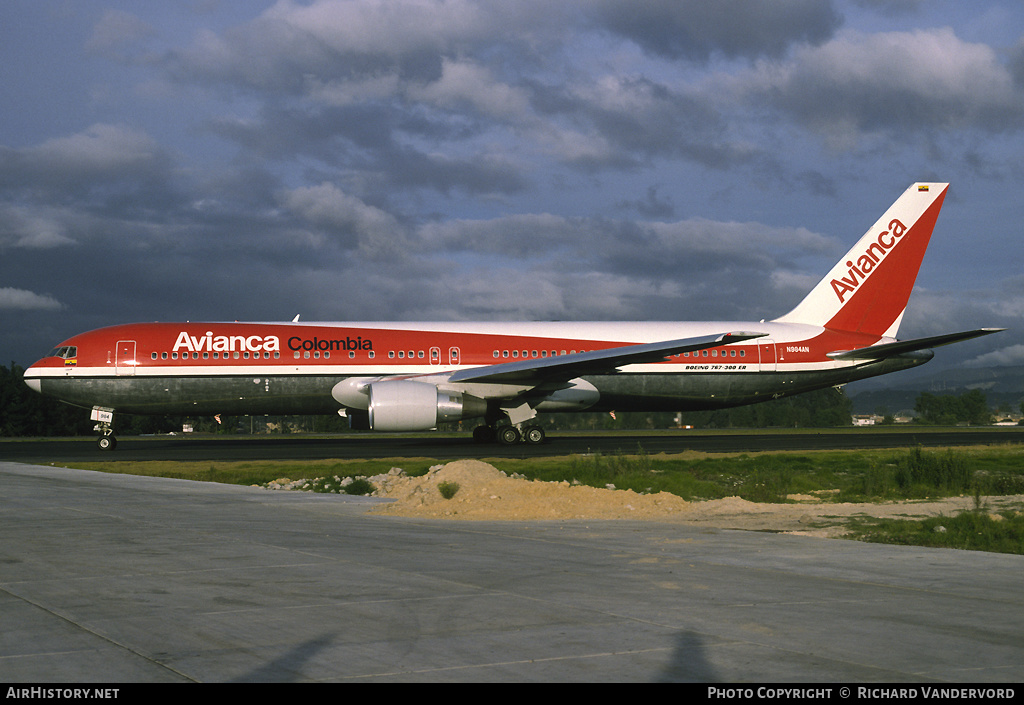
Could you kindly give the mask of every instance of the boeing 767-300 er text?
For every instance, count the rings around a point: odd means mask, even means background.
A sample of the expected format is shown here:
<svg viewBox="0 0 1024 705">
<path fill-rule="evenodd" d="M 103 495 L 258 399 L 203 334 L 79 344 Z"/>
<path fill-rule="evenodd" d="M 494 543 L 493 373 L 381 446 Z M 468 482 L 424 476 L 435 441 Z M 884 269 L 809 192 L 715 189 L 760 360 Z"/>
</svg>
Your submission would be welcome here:
<svg viewBox="0 0 1024 705">
<path fill-rule="evenodd" d="M 542 443 L 545 431 L 533 421 L 539 412 L 656 410 L 679 411 L 738 406 L 846 383 L 920 365 L 933 357 L 932 348 L 1000 330 L 981 329 L 900 342 L 895 337 L 949 184 L 918 183 L 911 186 L 792 311 L 768 322 L 297 323 L 144 323 L 113 326 L 75 335 L 25 371 L 26 384 L 40 393 L 92 410 L 102 449 L 114 448 L 113 414 L 347 414 L 355 427 L 384 431 L 417 431 L 435 428 L 439 423 L 475 418 L 484 420 L 473 434 L 479 440 Z"/>
</svg>

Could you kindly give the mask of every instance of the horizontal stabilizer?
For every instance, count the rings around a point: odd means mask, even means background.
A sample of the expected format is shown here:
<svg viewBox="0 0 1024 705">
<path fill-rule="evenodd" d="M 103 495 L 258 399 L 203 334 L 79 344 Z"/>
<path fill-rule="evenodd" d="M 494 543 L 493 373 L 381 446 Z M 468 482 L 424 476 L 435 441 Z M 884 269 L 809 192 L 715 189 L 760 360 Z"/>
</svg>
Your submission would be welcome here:
<svg viewBox="0 0 1024 705">
<path fill-rule="evenodd" d="M 559 380 L 566 381 L 583 375 L 611 373 L 623 365 L 662 362 L 672 355 L 740 342 L 765 335 L 753 332 L 736 332 L 645 344 L 624 346 L 567 355 L 491 365 L 457 371 L 447 380 L 451 383 L 473 382 L 534 384 Z"/>
<path fill-rule="evenodd" d="M 910 352 L 942 346 L 1002 331 L 1004 328 L 985 328 L 930 337 L 871 346 L 864 348 L 852 350 L 831 352 L 827 354 L 830 358 L 840 360 L 878 360 Z"/>
</svg>

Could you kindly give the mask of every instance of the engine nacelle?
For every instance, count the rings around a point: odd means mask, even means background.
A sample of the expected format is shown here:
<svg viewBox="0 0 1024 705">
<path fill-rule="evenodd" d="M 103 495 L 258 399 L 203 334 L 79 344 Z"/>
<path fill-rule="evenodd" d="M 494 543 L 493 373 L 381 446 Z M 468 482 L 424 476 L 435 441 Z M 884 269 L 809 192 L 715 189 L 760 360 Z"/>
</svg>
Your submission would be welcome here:
<svg viewBox="0 0 1024 705">
<path fill-rule="evenodd" d="M 442 391 L 432 384 L 405 380 L 392 380 L 372 383 L 369 387 L 369 403 L 368 410 L 370 427 L 377 431 L 417 431 L 433 429 L 440 423 L 481 416 L 486 413 L 486 401 L 465 393 Z"/>
</svg>

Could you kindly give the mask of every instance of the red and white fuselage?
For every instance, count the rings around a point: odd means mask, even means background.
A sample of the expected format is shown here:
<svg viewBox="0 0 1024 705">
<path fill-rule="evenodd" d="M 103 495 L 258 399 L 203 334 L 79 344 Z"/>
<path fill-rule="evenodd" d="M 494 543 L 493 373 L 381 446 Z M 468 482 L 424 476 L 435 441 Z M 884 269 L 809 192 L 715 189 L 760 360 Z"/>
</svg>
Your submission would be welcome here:
<svg viewBox="0 0 1024 705">
<path fill-rule="evenodd" d="M 540 411 L 619 410 L 692 410 L 740 405 L 840 384 L 921 364 L 933 356 L 928 348 L 992 331 L 974 331 L 920 341 L 896 342 L 895 336 L 948 185 L 915 183 L 791 313 L 769 322 L 289 323 L 136 323 L 99 329 L 73 336 L 25 372 L 26 382 L 38 392 L 107 414 L 115 411 L 142 414 L 327 414 L 342 410 L 378 430 L 430 429 L 442 421 L 482 416 L 491 428 L 505 422 L 519 432 Z"/>
</svg>

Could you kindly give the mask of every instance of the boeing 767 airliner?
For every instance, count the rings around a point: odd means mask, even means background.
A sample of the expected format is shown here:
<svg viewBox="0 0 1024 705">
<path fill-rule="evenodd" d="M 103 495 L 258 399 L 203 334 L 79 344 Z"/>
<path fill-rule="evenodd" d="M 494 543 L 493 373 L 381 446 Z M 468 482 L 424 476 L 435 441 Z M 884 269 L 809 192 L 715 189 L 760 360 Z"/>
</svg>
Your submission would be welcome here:
<svg viewBox="0 0 1024 705">
<path fill-rule="evenodd" d="M 539 412 L 658 410 L 681 411 L 738 406 L 828 387 L 917 366 L 934 357 L 931 348 L 995 332 L 987 328 L 907 341 L 895 338 L 949 184 L 913 184 L 791 312 L 768 322 L 298 323 L 136 323 L 103 328 L 71 337 L 25 371 L 25 382 L 37 392 L 92 410 L 102 449 L 114 449 L 113 414 L 346 414 L 355 427 L 384 431 L 417 431 L 464 419 L 483 419 L 473 434 L 478 440 L 541 443 L 545 433 L 534 420 Z"/>
</svg>

